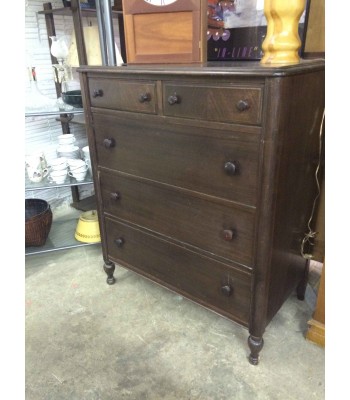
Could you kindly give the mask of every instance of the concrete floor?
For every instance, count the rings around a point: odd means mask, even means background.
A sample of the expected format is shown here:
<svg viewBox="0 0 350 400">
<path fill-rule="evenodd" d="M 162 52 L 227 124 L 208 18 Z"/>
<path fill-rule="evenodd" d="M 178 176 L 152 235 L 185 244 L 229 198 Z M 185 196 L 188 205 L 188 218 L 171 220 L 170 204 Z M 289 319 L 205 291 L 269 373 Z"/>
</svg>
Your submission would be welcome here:
<svg viewBox="0 0 350 400">
<path fill-rule="evenodd" d="M 106 285 L 101 250 L 98 245 L 26 257 L 26 400 L 117 400 L 122 399 L 141 400 L 224 400 L 325 399 L 325 350 L 305 339 L 306 325 L 313 312 L 308 301 L 299 301 L 292 295 L 269 325 L 264 336 L 265 344 L 258 367 L 248 364 L 247 330 L 121 267 L 116 268 L 117 283 L 112 286 Z"/>
</svg>

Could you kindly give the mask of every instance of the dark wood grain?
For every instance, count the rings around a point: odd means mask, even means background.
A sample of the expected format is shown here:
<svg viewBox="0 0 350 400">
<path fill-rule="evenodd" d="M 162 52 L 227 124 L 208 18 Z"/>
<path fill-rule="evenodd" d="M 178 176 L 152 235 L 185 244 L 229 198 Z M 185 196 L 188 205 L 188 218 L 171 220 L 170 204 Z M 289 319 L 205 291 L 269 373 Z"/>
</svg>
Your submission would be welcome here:
<svg viewBox="0 0 350 400">
<path fill-rule="evenodd" d="M 301 245 L 317 192 L 315 174 L 319 158 L 320 138 L 319 133 L 324 106 L 324 60 L 309 60 L 293 66 L 263 67 L 255 63 L 210 63 L 200 66 L 162 66 L 107 68 L 80 68 L 85 93 L 89 140 L 92 150 L 93 167 L 102 229 L 101 234 L 105 261 L 123 265 L 249 328 L 250 362 L 256 366 L 264 342 L 263 335 L 268 324 L 284 302 L 307 278 L 306 260 L 301 253 Z M 91 107 L 89 79 L 114 83 L 117 79 L 126 81 L 120 106 L 113 103 L 114 93 L 109 95 L 105 104 L 99 103 Z M 125 108 L 133 91 L 128 89 L 128 82 L 154 84 L 155 97 L 151 113 L 136 107 Z M 240 119 L 240 113 L 247 111 L 246 117 Z M 319 175 L 321 183 L 323 166 Z"/>
<path fill-rule="evenodd" d="M 234 130 L 224 133 L 215 130 L 200 128 L 193 126 L 189 129 L 184 125 L 171 125 L 169 121 L 155 124 L 152 120 L 138 120 L 130 118 L 93 114 L 98 165 L 134 175 L 208 194 L 255 206 L 258 168 L 257 156 L 259 144 L 257 135 L 246 135 Z M 225 164 L 229 161 L 235 161 L 238 165 L 238 172 L 233 176 L 225 172 Z M 106 149 L 103 144 L 104 138 L 114 138 L 116 145 L 112 149 Z"/>
<path fill-rule="evenodd" d="M 212 121 L 236 123 L 257 124 L 261 123 L 261 115 L 263 91 L 261 87 L 253 87 L 249 85 L 238 87 L 226 85 L 220 86 L 215 86 L 186 84 L 180 83 L 165 83 L 163 87 L 163 92 L 164 114 L 170 116 L 180 116 L 184 118 L 189 118 L 202 119 Z M 180 101 L 175 104 L 170 104 L 168 99 L 176 93 Z M 241 103 L 246 102 L 246 109 L 239 110 Z"/>
<path fill-rule="evenodd" d="M 317 183 L 315 177 L 319 156 L 320 140 L 319 136 L 323 112 L 324 96 L 324 86 L 319 82 L 324 82 L 324 74 L 320 72 L 298 77 L 290 77 L 282 81 L 280 85 L 281 110 L 277 122 L 279 136 L 275 139 L 279 142 L 278 163 L 278 174 L 276 178 L 277 187 L 275 208 L 275 221 L 273 239 L 273 251 L 271 269 L 271 279 L 269 291 L 269 299 L 268 320 L 272 318 L 285 300 L 303 278 L 306 260 L 300 256 L 301 248 L 301 243 L 308 230 L 307 224 L 312 212 L 313 203 L 317 194 Z M 323 177 L 319 176 L 320 184 Z M 311 227 L 315 226 L 313 219 Z"/>
<path fill-rule="evenodd" d="M 117 221 L 106 217 L 108 250 L 111 259 L 155 281 L 176 291 L 208 308 L 215 310 L 246 326 L 248 321 L 250 302 L 251 275 L 219 262 L 210 259 L 202 255 L 186 250 L 178 246 Z M 226 285 L 232 285 L 232 294 L 228 296 L 220 290 Z M 115 240 L 122 238 L 124 242 L 122 246 L 115 245 Z"/>
<path fill-rule="evenodd" d="M 88 73 L 92 76 L 102 73 L 105 78 L 116 78 L 116 72 L 119 78 L 125 76 L 139 78 L 144 74 L 147 74 L 148 79 L 154 78 L 161 79 L 177 79 L 186 77 L 191 78 L 205 78 L 205 81 L 212 79 L 219 81 L 224 78 L 228 78 L 232 82 L 242 80 L 246 78 L 255 79 L 265 77 L 272 77 L 276 78 L 294 75 L 302 75 L 306 73 L 324 70 L 325 64 L 325 60 L 321 58 L 309 60 L 301 60 L 299 64 L 290 64 L 269 66 L 260 64 L 258 61 L 219 61 L 206 62 L 198 64 L 182 64 L 174 63 L 170 64 L 128 65 L 118 68 L 95 67 L 83 66 L 79 68 L 78 72 Z"/>
<path fill-rule="evenodd" d="M 92 106 L 97 107 L 109 108 L 113 109 L 147 113 L 156 113 L 156 105 L 157 103 L 155 87 L 155 82 L 139 81 L 125 81 L 118 79 L 101 79 L 95 78 L 89 80 L 89 87 L 90 99 Z M 148 100 L 144 101 L 140 101 L 140 96 L 148 94 Z M 99 92 L 100 94 L 96 96 L 95 92 Z"/>
<path fill-rule="evenodd" d="M 190 196 L 174 189 L 141 181 L 136 179 L 129 179 L 117 174 L 100 172 L 99 178 L 104 208 L 104 212 L 175 239 L 181 242 L 185 242 L 207 252 L 247 266 L 252 268 L 253 238 L 255 213 L 250 208 L 246 211 L 230 206 L 217 204 L 194 196 Z M 233 231 L 232 239 L 225 237 L 225 230 Z"/>
</svg>

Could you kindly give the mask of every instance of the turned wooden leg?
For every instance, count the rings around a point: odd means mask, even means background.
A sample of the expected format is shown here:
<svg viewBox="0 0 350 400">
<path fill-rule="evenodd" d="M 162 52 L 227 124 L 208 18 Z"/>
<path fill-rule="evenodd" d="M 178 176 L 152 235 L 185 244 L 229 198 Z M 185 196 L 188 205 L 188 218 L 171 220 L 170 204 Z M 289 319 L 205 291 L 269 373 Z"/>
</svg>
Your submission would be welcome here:
<svg viewBox="0 0 350 400">
<path fill-rule="evenodd" d="M 304 271 L 304 275 L 302 279 L 296 289 L 297 297 L 300 300 L 304 300 L 305 298 L 305 294 L 307 286 L 309 273 L 310 260 L 308 259 L 306 262 Z"/>
<path fill-rule="evenodd" d="M 264 342 L 262 337 L 258 337 L 252 336 L 250 335 L 248 339 L 248 345 L 250 349 L 251 352 L 249 356 L 249 362 L 253 365 L 257 365 L 259 362 L 259 354 L 262 348 L 263 348 Z"/>
<path fill-rule="evenodd" d="M 114 273 L 115 268 L 115 264 L 109 261 L 105 261 L 104 266 L 104 270 L 107 275 L 107 281 L 106 279 L 107 284 L 111 285 L 115 283 L 116 281 L 116 280 L 113 275 Z"/>
</svg>

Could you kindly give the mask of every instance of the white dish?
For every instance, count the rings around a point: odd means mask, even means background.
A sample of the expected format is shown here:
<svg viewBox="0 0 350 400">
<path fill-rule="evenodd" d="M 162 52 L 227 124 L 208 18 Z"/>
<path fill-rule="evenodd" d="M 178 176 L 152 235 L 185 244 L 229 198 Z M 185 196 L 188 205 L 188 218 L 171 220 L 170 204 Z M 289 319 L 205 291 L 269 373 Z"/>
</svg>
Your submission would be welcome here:
<svg viewBox="0 0 350 400">
<path fill-rule="evenodd" d="M 76 140 L 75 136 L 72 134 L 62 134 L 64 135 L 59 135 L 58 138 L 59 145 L 72 145 Z"/>
<path fill-rule="evenodd" d="M 67 144 L 69 145 L 59 145 L 57 148 L 57 152 L 61 152 L 59 153 L 66 152 L 70 152 L 79 151 L 79 147 L 72 144 Z"/>
<path fill-rule="evenodd" d="M 80 151 L 78 150 L 71 152 L 61 152 L 57 151 L 57 155 L 60 157 L 64 157 L 68 160 L 66 161 L 73 159 L 80 159 Z"/>
</svg>

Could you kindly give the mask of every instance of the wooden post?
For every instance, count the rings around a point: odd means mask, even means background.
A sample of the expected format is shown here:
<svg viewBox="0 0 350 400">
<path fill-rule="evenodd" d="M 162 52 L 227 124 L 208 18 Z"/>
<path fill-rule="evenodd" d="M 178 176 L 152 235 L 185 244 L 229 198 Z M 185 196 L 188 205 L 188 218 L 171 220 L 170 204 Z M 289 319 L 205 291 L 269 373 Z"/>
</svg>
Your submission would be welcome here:
<svg viewBox="0 0 350 400">
<path fill-rule="evenodd" d="M 308 320 L 309 328 L 305 338 L 325 348 L 325 264 L 323 264 L 321 276 L 320 286 L 319 287 L 316 308 L 312 318 L 309 322 Z"/>
</svg>

